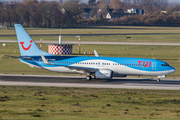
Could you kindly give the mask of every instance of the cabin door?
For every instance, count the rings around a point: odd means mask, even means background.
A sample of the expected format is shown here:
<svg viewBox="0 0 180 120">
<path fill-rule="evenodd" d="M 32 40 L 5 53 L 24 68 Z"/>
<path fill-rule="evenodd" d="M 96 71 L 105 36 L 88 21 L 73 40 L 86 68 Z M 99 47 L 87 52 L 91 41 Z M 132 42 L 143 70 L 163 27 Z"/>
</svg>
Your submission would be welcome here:
<svg viewBox="0 0 180 120">
<path fill-rule="evenodd" d="M 154 62 L 152 64 L 152 70 L 156 70 L 156 64 L 158 63 Z"/>
<path fill-rule="evenodd" d="M 39 65 L 43 66 L 43 62 L 41 57 L 39 60 Z"/>
</svg>

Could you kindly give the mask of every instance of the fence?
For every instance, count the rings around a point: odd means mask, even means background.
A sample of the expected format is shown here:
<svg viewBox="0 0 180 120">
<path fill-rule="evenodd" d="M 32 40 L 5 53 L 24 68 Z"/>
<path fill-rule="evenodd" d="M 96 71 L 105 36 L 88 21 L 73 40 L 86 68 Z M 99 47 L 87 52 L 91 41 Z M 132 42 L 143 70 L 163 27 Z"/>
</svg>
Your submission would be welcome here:
<svg viewBox="0 0 180 120">
<path fill-rule="evenodd" d="M 77 24 L 73 24 L 73 27 L 78 27 L 93 26 L 152 26 L 167 27 L 180 27 L 180 24 L 152 24 L 138 23 L 131 23 L 133 24 L 129 23 L 81 23 Z"/>
</svg>

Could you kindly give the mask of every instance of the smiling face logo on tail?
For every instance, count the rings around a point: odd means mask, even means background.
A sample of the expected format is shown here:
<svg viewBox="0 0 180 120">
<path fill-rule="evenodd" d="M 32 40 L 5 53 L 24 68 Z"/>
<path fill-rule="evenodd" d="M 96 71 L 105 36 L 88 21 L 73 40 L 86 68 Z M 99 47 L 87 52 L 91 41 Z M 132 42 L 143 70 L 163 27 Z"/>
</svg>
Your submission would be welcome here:
<svg viewBox="0 0 180 120">
<path fill-rule="evenodd" d="M 24 50 L 29 50 L 32 44 L 31 43 L 26 49 L 24 46 L 24 42 L 20 42 L 21 45 Z M 34 42 L 31 40 L 30 40 L 30 43 Z"/>
</svg>

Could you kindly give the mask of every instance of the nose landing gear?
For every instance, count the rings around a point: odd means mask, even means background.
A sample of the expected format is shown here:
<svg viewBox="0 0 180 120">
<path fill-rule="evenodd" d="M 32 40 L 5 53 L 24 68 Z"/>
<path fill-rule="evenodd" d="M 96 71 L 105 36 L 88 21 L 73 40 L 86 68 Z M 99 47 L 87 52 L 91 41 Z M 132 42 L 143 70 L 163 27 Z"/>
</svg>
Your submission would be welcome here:
<svg viewBox="0 0 180 120">
<path fill-rule="evenodd" d="M 157 78 L 157 82 L 160 82 L 161 81 L 160 78 Z"/>
<path fill-rule="evenodd" d="M 167 75 L 162 75 L 157 77 L 157 82 L 160 82 L 161 80 L 161 78 L 165 78 L 166 76 Z"/>
</svg>

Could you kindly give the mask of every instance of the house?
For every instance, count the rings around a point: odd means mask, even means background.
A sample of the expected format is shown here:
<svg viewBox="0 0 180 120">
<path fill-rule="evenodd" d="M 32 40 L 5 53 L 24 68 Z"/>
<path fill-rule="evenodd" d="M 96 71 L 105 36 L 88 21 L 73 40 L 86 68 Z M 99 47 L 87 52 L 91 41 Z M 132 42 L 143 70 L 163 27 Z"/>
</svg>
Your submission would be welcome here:
<svg viewBox="0 0 180 120">
<path fill-rule="evenodd" d="M 84 8 L 84 12 L 82 14 L 81 12 L 81 17 L 84 19 L 92 19 L 91 14 L 90 16 L 90 12 L 91 8 Z"/>
<path fill-rule="evenodd" d="M 144 14 L 144 10 L 134 9 L 129 9 L 128 8 L 127 13 L 122 12 L 122 9 L 118 10 L 112 10 L 111 8 L 110 12 L 107 13 L 106 18 L 106 19 L 110 20 L 111 19 L 118 19 L 125 16 L 133 15 L 140 14 Z M 114 12 L 114 13 L 111 11 L 117 11 L 119 12 Z"/>
<path fill-rule="evenodd" d="M 118 19 L 124 16 L 124 13 L 114 13 L 110 12 L 106 15 L 106 19 L 110 19 L 108 20 L 113 19 L 119 18 Z"/>
<path fill-rule="evenodd" d="M 144 10 L 137 9 L 131 8 L 132 9 L 128 9 L 127 12 L 129 13 L 133 13 L 144 14 Z"/>
<path fill-rule="evenodd" d="M 171 14 L 177 14 L 175 13 L 180 14 L 180 11 L 175 11 Z"/>
<path fill-rule="evenodd" d="M 62 14 L 66 14 L 66 10 L 63 8 L 58 8 L 61 12 Z"/>
<path fill-rule="evenodd" d="M 81 12 L 81 17 L 84 19 L 92 19 L 92 18 L 89 13 L 87 13 L 83 12 L 82 14 Z"/>
<path fill-rule="evenodd" d="M 97 13 L 93 18 L 95 18 L 99 19 L 103 18 L 102 14 Z"/>
<path fill-rule="evenodd" d="M 166 11 L 162 11 L 160 12 L 166 14 L 168 12 Z"/>
</svg>

